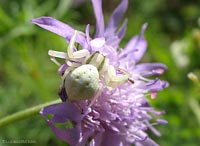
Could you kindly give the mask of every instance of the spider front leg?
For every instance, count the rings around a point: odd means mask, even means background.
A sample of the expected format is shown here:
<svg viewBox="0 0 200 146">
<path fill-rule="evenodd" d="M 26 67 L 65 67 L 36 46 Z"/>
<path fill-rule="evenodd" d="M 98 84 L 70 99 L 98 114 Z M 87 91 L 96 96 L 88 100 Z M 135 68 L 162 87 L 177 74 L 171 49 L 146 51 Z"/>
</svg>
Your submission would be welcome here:
<svg viewBox="0 0 200 146">
<path fill-rule="evenodd" d="M 76 30 L 75 29 L 73 36 L 71 37 L 67 51 L 67 55 L 70 59 L 74 59 L 78 58 L 77 59 L 86 57 L 87 56 L 90 54 L 88 50 L 84 49 L 74 52 L 74 45 L 76 41 L 76 39 L 78 36 L 78 34 L 82 35 L 86 35 L 85 34 Z"/>
<path fill-rule="evenodd" d="M 115 87 L 124 83 L 128 81 L 129 81 L 129 79 L 131 76 L 132 75 L 127 72 L 120 69 L 118 70 L 122 72 L 122 74 L 117 74 L 116 72 L 116 68 L 115 70 L 114 66 L 110 65 L 107 67 L 107 71 L 105 75 L 105 82 L 108 87 Z"/>
<path fill-rule="evenodd" d="M 88 50 L 84 49 L 77 51 L 74 52 L 74 48 L 75 46 L 74 44 L 76 43 L 76 39 L 79 33 L 81 35 L 85 35 L 85 34 L 76 30 L 74 30 L 74 33 L 71 38 L 68 46 L 66 54 L 65 52 L 63 52 L 51 50 L 48 51 L 48 54 L 53 62 L 59 66 L 61 65 L 59 61 L 56 60 L 56 58 L 58 58 L 65 59 L 67 64 L 70 66 L 74 65 L 73 64 L 72 62 L 79 62 L 80 60 L 85 58 L 90 54 Z M 69 60 L 70 62 L 68 62 Z M 71 62 L 71 64 L 69 63 Z"/>
<path fill-rule="evenodd" d="M 67 55 L 66 53 L 58 51 L 50 50 L 49 49 L 48 54 L 50 57 L 51 61 L 52 61 L 59 66 L 61 66 L 60 62 L 59 62 L 55 59 L 58 58 L 66 59 Z"/>
</svg>

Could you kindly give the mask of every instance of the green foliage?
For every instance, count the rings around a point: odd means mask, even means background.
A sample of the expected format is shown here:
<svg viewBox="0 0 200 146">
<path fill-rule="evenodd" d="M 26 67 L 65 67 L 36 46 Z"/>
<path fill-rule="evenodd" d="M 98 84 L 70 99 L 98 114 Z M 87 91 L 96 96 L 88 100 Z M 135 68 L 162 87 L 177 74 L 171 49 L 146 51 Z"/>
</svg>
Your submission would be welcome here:
<svg viewBox="0 0 200 146">
<path fill-rule="evenodd" d="M 182 1 L 178 0 L 134 0 L 130 0 L 129 9 L 126 15 L 129 21 L 126 36 L 122 44 L 123 47 L 131 37 L 139 32 L 142 24 L 148 22 L 149 26 L 145 34 L 149 44 L 148 50 L 141 62 L 162 62 L 168 66 L 168 70 L 162 78 L 169 81 L 171 85 L 169 88 L 159 93 L 156 100 L 151 101 L 154 106 L 159 110 L 166 109 L 166 113 L 163 117 L 169 121 L 169 125 L 157 126 L 162 134 L 161 138 L 153 137 L 162 146 L 168 145 L 171 146 L 179 145 L 186 146 L 197 146 L 200 142 L 200 129 L 199 114 L 200 90 L 198 84 L 193 84 L 191 80 L 187 78 L 188 72 L 193 72 L 200 78 L 200 21 L 199 15 L 200 13 L 200 2 L 193 0 L 189 1 L 185 0 Z M 86 24 L 90 24 L 94 25 L 94 15 L 91 7 L 91 3 L 86 2 L 81 5 L 74 6 L 71 0 L 48 1 L 36 0 L 23 0 L 19 1 L 11 0 L 0 0 L 0 101 L 1 105 L 0 110 L 0 118 L 15 112 L 38 104 L 58 98 L 57 94 L 60 80 L 59 75 L 56 76 L 57 68 L 49 59 L 47 53 L 48 49 L 65 50 L 67 47 L 64 39 L 58 36 L 40 28 L 30 23 L 30 19 L 37 17 L 46 15 L 54 17 L 71 25 L 77 29 L 84 30 Z M 0 145 L 7 146 L 11 144 L 2 142 L 2 140 L 12 141 L 13 140 L 32 140 L 36 142 L 28 144 L 29 145 L 66 145 L 56 138 L 47 124 L 40 115 L 20 122 L 14 123 L 6 127 L 0 128 Z M 115 0 L 107 0 L 104 4 L 104 12 L 107 20 L 111 11 L 117 3 Z M 20 143 L 19 145 L 28 145 L 25 143 Z"/>
</svg>

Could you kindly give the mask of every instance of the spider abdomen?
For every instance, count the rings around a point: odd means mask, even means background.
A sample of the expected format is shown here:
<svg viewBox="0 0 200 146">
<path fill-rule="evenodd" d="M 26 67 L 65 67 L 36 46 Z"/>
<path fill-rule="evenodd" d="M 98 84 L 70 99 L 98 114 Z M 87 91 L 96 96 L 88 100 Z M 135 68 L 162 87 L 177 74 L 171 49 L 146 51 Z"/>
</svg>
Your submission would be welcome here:
<svg viewBox="0 0 200 146">
<path fill-rule="evenodd" d="M 70 101 L 83 100 L 88 99 L 94 96 L 99 87 L 99 73 L 96 67 L 90 64 L 86 64 L 77 68 L 72 71 L 66 76 L 65 83 L 65 87 L 68 97 L 68 98 Z"/>
</svg>

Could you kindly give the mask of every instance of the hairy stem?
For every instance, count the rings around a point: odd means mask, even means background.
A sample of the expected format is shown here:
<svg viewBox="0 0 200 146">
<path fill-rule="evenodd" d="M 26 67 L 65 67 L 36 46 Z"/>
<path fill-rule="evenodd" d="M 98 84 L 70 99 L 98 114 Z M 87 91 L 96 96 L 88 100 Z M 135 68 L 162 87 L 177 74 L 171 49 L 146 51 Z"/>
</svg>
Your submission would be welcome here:
<svg viewBox="0 0 200 146">
<path fill-rule="evenodd" d="M 61 99 L 52 101 L 42 104 L 29 108 L 26 109 L 12 114 L 5 117 L 1 119 L 0 120 L 0 127 L 2 127 L 15 122 L 25 119 L 29 118 L 35 115 L 39 114 L 39 112 L 43 107 L 53 104 L 60 103 L 61 101 L 59 100 Z"/>
</svg>

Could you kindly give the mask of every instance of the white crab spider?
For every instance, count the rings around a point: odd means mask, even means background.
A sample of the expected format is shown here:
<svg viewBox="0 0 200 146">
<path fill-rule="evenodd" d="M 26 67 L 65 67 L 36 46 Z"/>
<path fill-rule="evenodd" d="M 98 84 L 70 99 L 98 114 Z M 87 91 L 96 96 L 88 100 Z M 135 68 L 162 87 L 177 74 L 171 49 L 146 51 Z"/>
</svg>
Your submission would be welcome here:
<svg viewBox="0 0 200 146">
<path fill-rule="evenodd" d="M 75 44 L 77 35 L 85 35 L 85 34 L 76 30 L 75 29 L 73 36 L 72 36 L 68 46 L 67 53 L 51 50 L 50 49 L 48 53 L 51 58 L 51 60 L 55 63 L 60 66 L 61 64 L 54 58 L 61 58 L 66 60 L 66 63 L 69 67 L 65 70 L 61 80 L 61 87 L 64 87 L 67 94 L 68 98 L 69 101 L 73 101 L 89 99 L 93 97 L 93 99 L 90 104 L 90 106 L 94 103 L 97 98 L 101 95 L 103 88 L 102 84 L 106 84 L 106 87 L 111 88 L 119 85 L 128 81 L 131 76 L 130 74 L 125 71 L 118 69 L 122 74 L 118 75 L 117 76 L 116 70 L 113 66 L 109 64 L 109 61 L 104 55 L 97 51 L 91 54 L 88 50 L 84 49 L 76 51 L 74 51 L 75 46 L 73 45 Z M 100 83 L 101 78 L 103 82 Z"/>
</svg>

